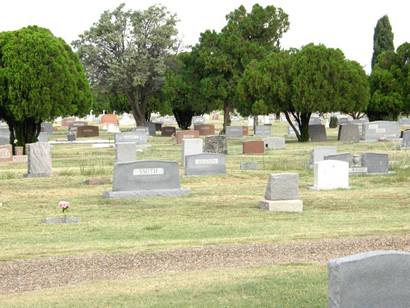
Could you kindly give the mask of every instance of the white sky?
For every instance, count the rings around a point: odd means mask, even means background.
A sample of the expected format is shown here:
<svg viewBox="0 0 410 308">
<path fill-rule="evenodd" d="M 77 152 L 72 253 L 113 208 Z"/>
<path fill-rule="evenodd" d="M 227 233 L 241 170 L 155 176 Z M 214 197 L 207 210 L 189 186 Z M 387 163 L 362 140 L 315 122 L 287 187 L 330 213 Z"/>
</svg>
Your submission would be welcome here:
<svg viewBox="0 0 410 308">
<path fill-rule="evenodd" d="M 366 1 L 354 0 L 273 0 L 269 1 L 229 0 L 186 1 L 168 0 L 81 0 L 73 0 L 69 1 L 59 0 L 6 0 L 1 2 L 0 15 L 0 31 L 11 30 L 34 24 L 48 28 L 56 35 L 61 37 L 70 43 L 97 21 L 104 10 L 111 10 L 124 1 L 129 9 L 144 9 L 150 5 L 160 3 L 166 6 L 171 12 L 176 13 L 180 21 L 178 25 L 179 33 L 185 45 L 192 45 L 196 43 L 200 33 L 208 29 L 218 30 L 225 25 L 225 15 L 242 4 L 249 10 L 254 3 L 258 3 L 264 6 L 272 4 L 283 9 L 289 15 L 290 29 L 284 36 L 282 40 L 282 47 L 300 47 L 311 42 L 324 44 L 329 47 L 336 47 L 342 49 L 347 57 L 361 63 L 369 72 L 373 46 L 373 34 L 377 19 L 388 13 L 395 37 L 395 47 L 410 40 L 410 21 L 408 17 L 410 2 L 406 0 L 370 0 Z"/>
</svg>

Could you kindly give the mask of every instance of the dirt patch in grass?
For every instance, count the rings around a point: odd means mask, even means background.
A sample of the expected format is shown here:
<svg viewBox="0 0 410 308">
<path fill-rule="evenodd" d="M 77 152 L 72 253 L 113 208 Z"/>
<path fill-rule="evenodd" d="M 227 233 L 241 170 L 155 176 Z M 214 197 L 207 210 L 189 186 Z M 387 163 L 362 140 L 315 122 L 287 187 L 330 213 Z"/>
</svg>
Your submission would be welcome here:
<svg viewBox="0 0 410 308">
<path fill-rule="evenodd" d="M 410 251 L 410 236 L 389 236 L 387 237 L 366 237 L 343 239 L 331 239 L 311 241 L 297 241 L 285 244 L 260 244 L 212 246 L 151 253 L 119 254 L 106 255 L 98 254 L 70 257 L 56 257 L 41 259 L 0 262 L 0 294 L 31 291 L 105 279 L 116 279 L 153 276 L 162 273 L 183 272 L 210 269 L 244 267 L 279 264 L 316 263 L 325 263 L 330 259 L 371 250 L 399 250 Z"/>
</svg>

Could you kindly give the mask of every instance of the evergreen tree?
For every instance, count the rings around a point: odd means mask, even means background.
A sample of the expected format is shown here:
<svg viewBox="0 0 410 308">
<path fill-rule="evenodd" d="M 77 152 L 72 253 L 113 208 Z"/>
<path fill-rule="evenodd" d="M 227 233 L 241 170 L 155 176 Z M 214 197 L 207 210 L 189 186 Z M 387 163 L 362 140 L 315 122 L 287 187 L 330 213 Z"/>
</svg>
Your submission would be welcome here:
<svg viewBox="0 0 410 308">
<path fill-rule="evenodd" d="M 391 25 L 389 19 L 387 15 L 386 15 L 381 18 L 378 21 L 375 28 L 373 40 L 373 53 L 372 60 L 371 64 L 373 69 L 377 61 L 377 57 L 382 53 L 386 51 L 394 51 L 394 36 Z"/>
</svg>

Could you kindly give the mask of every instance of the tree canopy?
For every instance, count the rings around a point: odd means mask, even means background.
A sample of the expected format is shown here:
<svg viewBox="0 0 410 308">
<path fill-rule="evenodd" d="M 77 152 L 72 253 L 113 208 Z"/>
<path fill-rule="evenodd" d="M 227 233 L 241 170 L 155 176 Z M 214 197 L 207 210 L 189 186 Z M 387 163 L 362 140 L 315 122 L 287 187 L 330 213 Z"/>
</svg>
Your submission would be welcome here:
<svg viewBox="0 0 410 308">
<path fill-rule="evenodd" d="M 390 22 L 388 17 L 389 16 L 385 15 L 379 19 L 377 23 L 374 31 L 373 42 L 373 54 L 371 64 L 373 69 L 376 64 L 378 60 L 379 55 L 386 51 L 394 51 L 394 36 Z"/>
<path fill-rule="evenodd" d="M 238 92 L 242 97 L 242 101 L 249 101 L 256 104 L 262 100 L 270 112 L 284 112 L 289 124 L 294 130 L 299 141 L 309 141 L 308 128 L 310 117 L 313 112 L 348 111 L 359 111 L 364 109 L 368 101 L 369 92 L 366 74 L 358 63 L 347 60 L 339 49 L 327 48 L 323 45 L 308 44 L 299 51 L 295 50 L 288 51 L 274 52 L 259 61 L 254 61 L 249 64 L 238 87 Z M 243 104 L 241 109 L 248 114 L 252 112 L 251 108 L 246 108 L 248 104 Z"/>
<path fill-rule="evenodd" d="M 230 120 L 229 113 L 234 109 L 237 99 L 237 85 L 244 71 L 247 64 L 254 59 L 260 59 L 268 53 L 274 50 L 279 50 L 279 41 L 283 34 L 288 30 L 289 24 L 287 14 L 281 9 L 271 5 L 265 7 L 255 4 L 249 12 L 242 6 L 226 16 L 227 24 L 220 32 L 210 31 L 209 30 L 201 34 L 199 43 L 192 50 L 197 56 L 203 68 L 203 74 L 201 78 L 201 85 L 204 98 L 213 103 L 218 105 L 224 109 L 224 127 L 230 124 Z"/>
<path fill-rule="evenodd" d="M 164 79 L 167 57 L 174 52 L 177 45 L 177 31 L 176 26 L 177 18 L 164 7 L 158 5 L 152 6 L 145 10 L 141 11 L 125 10 L 126 5 L 122 4 L 112 11 L 105 11 L 100 18 L 89 30 L 84 32 L 77 41 L 73 42 L 86 69 L 87 76 L 94 91 L 103 95 L 110 95 L 114 97 L 120 95 L 127 98 L 129 108 L 132 112 L 138 125 L 144 125 L 150 114 L 151 109 L 148 105 L 160 89 Z"/>
<path fill-rule="evenodd" d="M 410 43 L 404 43 L 398 48 L 396 52 L 392 51 L 385 52 L 380 55 L 370 77 L 371 92 L 372 94 L 368 109 L 369 120 L 396 120 L 401 113 L 410 114 L 410 77 L 409 73 L 410 59 Z"/>
<path fill-rule="evenodd" d="M 91 99 L 91 92 L 81 64 L 77 56 L 63 40 L 54 36 L 49 30 L 35 26 L 30 26 L 16 31 L 0 33 L 0 117 L 8 123 L 11 133 L 10 140 L 12 144 L 16 137 L 19 146 L 27 143 L 36 141 L 41 128 L 41 122 L 53 119 L 58 116 L 69 115 L 85 115 L 89 110 Z"/>
</svg>

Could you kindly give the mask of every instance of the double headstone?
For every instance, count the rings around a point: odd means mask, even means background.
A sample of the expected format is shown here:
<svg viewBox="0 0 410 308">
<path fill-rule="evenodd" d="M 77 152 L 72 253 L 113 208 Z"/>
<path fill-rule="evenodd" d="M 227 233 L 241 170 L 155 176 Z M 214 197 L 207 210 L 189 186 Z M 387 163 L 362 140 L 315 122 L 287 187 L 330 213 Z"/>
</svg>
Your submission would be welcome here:
<svg viewBox="0 0 410 308">
<path fill-rule="evenodd" d="M 176 131 L 176 136 L 175 134 L 176 140 L 176 144 L 182 144 L 183 139 L 186 138 L 198 138 L 199 136 L 199 131 L 193 130 L 182 130 L 180 131 Z"/>
<path fill-rule="evenodd" d="M 328 261 L 328 308 L 342 308 L 359 307 L 384 308 L 390 307 L 401 308 L 407 308 L 410 304 L 410 253 L 397 251 L 371 251 Z"/>
<path fill-rule="evenodd" d="M 367 173 L 371 173 L 369 174 L 376 173 L 384 174 L 382 173 L 388 173 L 389 163 L 389 161 L 388 154 L 378 153 L 363 153 L 361 157 L 362 166 L 367 168 Z"/>
<path fill-rule="evenodd" d="M 205 136 L 214 135 L 215 133 L 215 129 L 214 125 L 210 124 L 195 124 L 194 126 L 194 130 L 198 131 L 200 136 Z"/>
<path fill-rule="evenodd" d="M 260 140 L 256 140 L 252 141 L 247 141 L 243 142 L 243 154 L 263 154 L 265 148 L 264 141 Z"/>
<path fill-rule="evenodd" d="M 360 141 L 360 132 L 359 125 L 350 123 L 346 123 L 348 124 L 341 124 L 339 127 L 338 136 L 338 140 L 342 142 L 349 143 L 355 143 Z"/>
<path fill-rule="evenodd" d="M 219 136 L 209 136 L 205 137 L 204 145 L 204 149 L 202 150 L 205 152 L 213 153 L 226 154 L 228 153 L 227 146 L 227 142 L 226 137 L 222 135 L 217 135 Z"/>
<path fill-rule="evenodd" d="M 52 172 L 51 151 L 49 143 L 43 142 L 39 142 L 26 145 L 26 150 L 28 157 L 28 172 L 27 177 L 44 177 L 51 176 Z"/>
<path fill-rule="evenodd" d="M 303 212 L 303 201 L 299 199 L 299 175 L 296 173 L 280 173 L 278 174 L 270 174 L 267 185 L 265 194 L 265 198 L 260 203 L 261 208 L 271 211 L 288 212 Z"/>
<path fill-rule="evenodd" d="M 324 125 L 309 125 L 309 129 L 308 129 L 310 140 L 313 142 L 320 142 L 325 141 L 327 140 L 326 129 Z"/>
<path fill-rule="evenodd" d="M 98 126 L 84 125 L 85 126 L 78 127 L 77 130 L 76 136 L 80 138 L 81 137 L 95 137 L 99 136 L 99 128 Z"/>
<path fill-rule="evenodd" d="M 335 160 L 324 160 L 314 163 L 314 185 L 313 189 L 318 190 L 344 189 L 349 189 L 349 165 L 347 162 Z"/>
<path fill-rule="evenodd" d="M 257 125 L 255 128 L 254 136 L 265 137 L 270 137 L 272 134 L 272 126 L 270 125 Z"/>
<path fill-rule="evenodd" d="M 272 149 L 276 150 L 277 149 L 281 149 L 285 148 L 285 138 L 281 137 L 268 137 L 263 139 L 264 143 L 266 149 Z"/>
<path fill-rule="evenodd" d="M 396 139 L 400 137 L 400 124 L 396 121 L 373 121 L 375 122 L 364 123 L 362 130 L 362 139 L 366 141 L 374 141 L 388 139 Z"/>
<path fill-rule="evenodd" d="M 225 131 L 225 133 L 226 137 L 231 138 L 242 138 L 244 134 L 244 130 L 242 126 L 226 126 Z"/>
<path fill-rule="evenodd" d="M 145 144 L 147 141 L 147 135 L 144 133 L 139 133 L 135 131 L 130 131 L 132 132 L 127 132 L 119 133 L 115 134 L 115 143 L 132 142 L 133 142 L 136 144 Z"/>
<path fill-rule="evenodd" d="M 183 139 L 182 152 L 182 164 L 185 165 L 185 160 L 187 156 L 199 154 L 203 152 L 203 140 L 200 138 L 186 138 L 188 139 Z"/>
<path fill-rule="evenodd" d="M 161 161 L 150 160 L 146 161 L 140 161 L 116 163 L 114 167 L 113 188 L 111 192 L 105 192 L 103 195 L 104 198 L 117 199 L 121 199 L 138 198 L 158 196 L 168 196 L 166 197 L 184 195 L 189 193 L 189 189 L 184 189 L 180 187 L 179 170 L 177 162 L 173 161 Z"/>
<path fill-rule="evenodd" d="M 190 176 L 204 176 L 211 175 L 226 174 L 226 167 L 225 156 L 224 154 L 208 153 L 201 153 L 203 154 L 190 155 L 185 157 L 185 175 Z"/>
<path fill-rule="evenodd" d="M 176 131 L 176 129 L 177 128 L 173 127 L 166 126 L 161 128 L 161 136 L 170 137 L 174 135 L 175 135 Z"/>
</svg>

